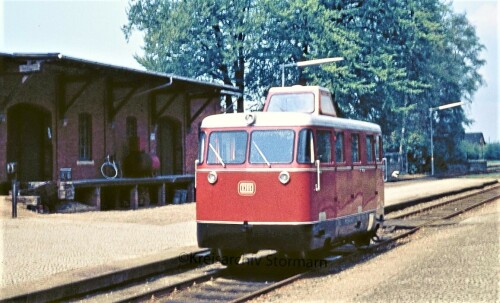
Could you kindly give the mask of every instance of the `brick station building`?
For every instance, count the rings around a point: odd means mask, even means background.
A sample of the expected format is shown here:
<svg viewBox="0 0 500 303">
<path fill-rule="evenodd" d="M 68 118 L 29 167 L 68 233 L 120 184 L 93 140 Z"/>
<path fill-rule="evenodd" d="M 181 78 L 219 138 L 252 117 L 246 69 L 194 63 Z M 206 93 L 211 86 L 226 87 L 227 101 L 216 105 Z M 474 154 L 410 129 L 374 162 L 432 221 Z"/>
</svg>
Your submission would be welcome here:
<svg viewBox="0 0 500 303">
<path fill-rule="evenodd" d="M 237 87 L 204 82 L 167 74 L 142 71 L 68 57 L 57 53 L 37 54 L 0 54 L 0 185 L 3 192 L 10 188 L 9 179 L 5 167 L 8 162 L 17 162 L 17 179 L 21 182 L 58 181 L 61 170 L 71 169 L 72 181 L 105 179 L 101 176 L 100 167 L 107 154 L 113 155 L 121 165 L 130 152 L 137 149 L 146 154 L 156 156 L 160 163 L 158 176 L 193 174 L 197 152 L 198 130 L 202 119 L 208 115 L 221 113 L 220 101 L 223 96 L 238 95 Z"/>
</svg>

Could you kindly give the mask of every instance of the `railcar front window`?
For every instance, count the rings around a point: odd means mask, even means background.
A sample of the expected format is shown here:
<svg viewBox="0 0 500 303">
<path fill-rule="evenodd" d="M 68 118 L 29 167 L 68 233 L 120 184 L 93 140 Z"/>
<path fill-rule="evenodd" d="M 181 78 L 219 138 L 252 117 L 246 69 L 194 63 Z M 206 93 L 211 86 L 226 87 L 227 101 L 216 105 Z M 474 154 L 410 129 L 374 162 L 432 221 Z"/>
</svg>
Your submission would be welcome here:
<svg viewBox="0 0 500 303">
<path fill-rule="evenodd" d="M 245 163 L 247 146 L 247 132 L 241 131 L 217 131 L 210 134 L 207 160 L 207 164 L 240 164 Z"/>
<path fill-rule="evenodd" d="M 257 164 L 287 163 L 291 163 L 293 159 L 294 131 L 290 130 L 264 130 L 262 131 L 253 131 L 251 135 L 250 152 L 250 163 Z"/>
<path fill-rule="evenodd" d="M 297 93 L 293 94 L 275 94 L 271 96 L 267 110 L 269 112 L 293 112 L 312 113 L 314 110 L 314 94 L 310 93 Z"/>
</svg>

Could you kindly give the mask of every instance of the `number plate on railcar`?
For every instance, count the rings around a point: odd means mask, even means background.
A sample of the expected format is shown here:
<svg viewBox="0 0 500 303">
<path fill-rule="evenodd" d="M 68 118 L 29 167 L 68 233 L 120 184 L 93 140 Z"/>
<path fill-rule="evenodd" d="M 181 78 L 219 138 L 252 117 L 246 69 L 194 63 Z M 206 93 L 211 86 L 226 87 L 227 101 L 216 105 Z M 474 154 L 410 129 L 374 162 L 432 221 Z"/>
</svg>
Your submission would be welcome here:
<svg viewBox="0 0 500 303">
<path fill-rule="evenodd" d="M 238 191 L 239 195 L 244 196 L 252 196 L 254 195 L 256 190 L 256 186 L 255 182 L 251 181 L 240 181 L 238 184 Z"/>
</svg>

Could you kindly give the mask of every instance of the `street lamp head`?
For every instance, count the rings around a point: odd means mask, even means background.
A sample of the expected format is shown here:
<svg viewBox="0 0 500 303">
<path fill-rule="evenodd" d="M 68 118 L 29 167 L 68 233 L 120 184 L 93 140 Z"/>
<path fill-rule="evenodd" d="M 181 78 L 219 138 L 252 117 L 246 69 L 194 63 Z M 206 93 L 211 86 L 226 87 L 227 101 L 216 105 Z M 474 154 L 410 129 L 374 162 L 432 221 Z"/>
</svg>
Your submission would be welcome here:
<svg viewBox="0 0 500 303">
<path fill-rule="evenodd" d="M 333 57 L 334 58 L 313 59 L 315 60 L 302 61 L 284 64 L 281 65 L 281 67 L 295 67 L 293 66 L 300 67 L 307 66 L 324 64 L 329 63 L 336 62 L 344 60 L 344 58 L 342 57 Z"/>
<path fill-rule="evenodd" d="M 303 66 L 317 65 L 329 63 L 334 62 L 342 61 L 345 58 L 341 57 L 336 57 L 332 58 L 328 58 L 312 60 L 297 62 L 296 61 L 296 66 L 302 67 Z"/>
<path fill-rule="evenodd" d="M 463 105 L 464 104 L 466 103 L 462 101 L 459 102 L 457 102 L 449 104 L 443 105 L 436 108 L 439 110 L 441 110 L 454 107 Z"/>
<path fill-rule="evenodd" d="M 344 60 L 344 58 L 342 57 L 335 57 L 333 58 L 329 58 L 319 59 L 304 61 L 296 62 L 292 63 L 284 64 L 281 65 L 282 77 L 282 86 L 286 85 L 285 84 L 285 67 L 295 67 L 293 66 L 300 67 L 307 66 L 324 64 L 329 63 L 336 62 Z"/>
<path fill-rule="evenodd" d="M 458 102 L 447 104 L 432 108 L 429 108 L 429 110 L 430 112 L 440 110 L 446 109 L 458 106 L 464 105 L 466 103 L 462 101 L 461 101 L 459 102 Z"/>
</svg>

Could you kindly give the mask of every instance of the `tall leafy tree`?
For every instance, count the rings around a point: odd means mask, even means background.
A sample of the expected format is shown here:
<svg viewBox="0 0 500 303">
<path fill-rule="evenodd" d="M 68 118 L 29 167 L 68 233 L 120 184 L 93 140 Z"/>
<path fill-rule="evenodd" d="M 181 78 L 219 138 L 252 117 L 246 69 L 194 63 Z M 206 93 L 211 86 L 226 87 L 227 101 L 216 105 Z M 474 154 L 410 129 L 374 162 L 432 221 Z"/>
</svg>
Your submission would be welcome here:
<svg viewBox="0 0 500 303">
<path fill-rule="evenodd" d="M 385 132 L 385 146 L 421 163 L 429 159 L 429 119 L 433 119 L 436 131 L 436 153 L 457 161 L 458 157 L 453 148 L 463 133 L 462 123 L 469 123 L 461 108 L 440 111 L 429 117 L 429 108 L 460 100 L 470 101 L 473 93 L 484 83 L 477 70 L 485 63 L 479 58 L 483 47 L 465 16 L 454 14 L 449 5 L 437 0 L 399 0 L 395 1 L 375 0 L 185 0 L 181 1 L 167 0 L 131 0 L 128 25 L 124 26 L 126 37 L 136 30 L 143 31 L 145 38 L 145 55 L 136 59 L 149 69 L 239 86 L 248 100 L 262 100 L 268 89 L 281 83 L 280 64 L 305 60 L 337 56 L 346 58 L 340 63 L 302 69 L 287 69 L 287 85 L 299 83 L 322 85 L 331 89 L 344 116 L 380 123 Z M 238 108 L 242 110 L 243 96 L 238 101 Z M 225 100 L 229 108 L 232 100 Z"/>
<path fill-rule="evenodd" d="M 173 1 L 152 0 L 148 1 L 131 1 L 128 13 L 129 22 L 123 29 L 127 38 L 135 30 L 143 31 L 145 37 L 144 56 L 135 59 L 148 69 L 172 73 L 195 78 L 217 80 L 225 84 L 234 85 L 244 91 L 245 59 L 248 53 L 246 35 L 251 32 L 253 0 L 227 0 L 211 1 L 205 0 L 189 1 Z M 238 99 L 238 109 L 243 110 L 243 96 Z M 226 104 L 231 110 L 231 100 L 227 99 Z"/>
</svg>

